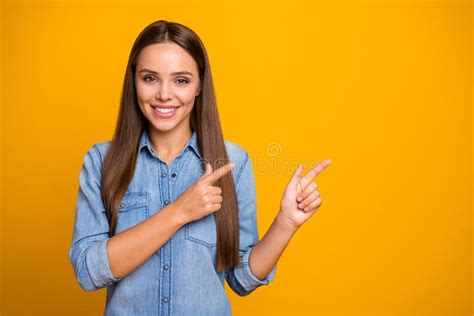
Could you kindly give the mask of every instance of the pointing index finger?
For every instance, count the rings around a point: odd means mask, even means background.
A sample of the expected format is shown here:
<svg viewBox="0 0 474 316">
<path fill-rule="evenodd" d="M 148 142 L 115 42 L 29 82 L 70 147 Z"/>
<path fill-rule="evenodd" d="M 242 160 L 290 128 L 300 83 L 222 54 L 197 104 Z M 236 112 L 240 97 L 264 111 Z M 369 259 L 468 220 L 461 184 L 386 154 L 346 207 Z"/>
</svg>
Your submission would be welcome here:
<svg viewBox="0 0 474 316">
<path fill-rule="evenodd" d="M 204 182 L 211 185 L 215 182 L 220 178 L 229 172 L 235 167 L 235 163 L 229 163 L 215 170 L 210 174 L 204 178 Z"/>
<path fill-rule="evenodd" d="M 318 164 L 309 171 L 308 172 L 302 179 L 302 183 L 303 182 L 305 186 L 311 179 L 317 175 L 322 171 L 328 166 L 330 165 L 331 161 L 330 159 L 327 159 L 322 162 Z"/>
</svg>

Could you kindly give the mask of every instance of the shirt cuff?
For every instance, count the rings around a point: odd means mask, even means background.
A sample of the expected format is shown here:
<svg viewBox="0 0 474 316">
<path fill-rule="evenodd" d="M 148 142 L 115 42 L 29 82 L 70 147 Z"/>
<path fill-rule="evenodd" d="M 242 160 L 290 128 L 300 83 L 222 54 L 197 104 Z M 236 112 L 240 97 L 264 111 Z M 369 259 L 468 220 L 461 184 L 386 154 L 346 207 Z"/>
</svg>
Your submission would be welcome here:
<svg viewBox="0 0 474 316">
<path fill-rule="evenodd" d="M 244 288 L 248 291 L 251 291 L 258 287 L 262 285 L 266 285 L 273 280 L 276 272 L 276 265 L 272 268 L 271 272 L 267 276 L 267 277 L 262 280 L 258 279 L 250 270 L 249 260 L 250 254 L 253 248 L 252 246 L 247 252 L 243 255 L 241 264 L 238 265 L 234 270 L 236 277 L 239 281 L 243 288 Z"/>
<path fill-rule="evenodd" d="M 107 239 L 94 244 L 93 244 L 88 251 L 86 255 L 86 265 L 92 281 L 96 287 L 100 288 L 108 286 L 113 283 L 122 280 L 118 277 L 114 277 L 111 271 L 106 249 L 107 241 L 110 239 Z"/>
</svg>

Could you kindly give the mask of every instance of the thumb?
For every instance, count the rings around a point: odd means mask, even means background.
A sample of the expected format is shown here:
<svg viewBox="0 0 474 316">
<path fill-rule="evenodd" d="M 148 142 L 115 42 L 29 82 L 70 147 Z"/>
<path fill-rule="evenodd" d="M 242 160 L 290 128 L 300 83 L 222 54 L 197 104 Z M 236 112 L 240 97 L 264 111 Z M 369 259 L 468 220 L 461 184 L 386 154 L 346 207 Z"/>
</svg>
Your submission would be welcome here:
<svg viewBox="0 0 474 316">
<path fill-rule="evenodd" d="M 212 173 L 212 168 L 211 164 L 207 162 L 206 165 L 206 167 L 205 174 L 208 175 Z"/>
<path fill-rule="evenodd" d="M 290 184 L 297 184 L 299 180 L 299 177 L 302 173 L 302 165 L 300 164 L 298 164 L 298 166 L 296 170 L 294 172 L 290 180 Z"/>
</svg>

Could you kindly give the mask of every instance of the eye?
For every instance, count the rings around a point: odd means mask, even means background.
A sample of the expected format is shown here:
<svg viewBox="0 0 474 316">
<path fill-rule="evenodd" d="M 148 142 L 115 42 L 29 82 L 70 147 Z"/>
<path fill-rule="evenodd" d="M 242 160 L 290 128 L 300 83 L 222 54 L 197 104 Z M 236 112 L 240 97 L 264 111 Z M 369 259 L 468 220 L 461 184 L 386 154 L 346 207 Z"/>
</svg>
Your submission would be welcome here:
<svg viewBox="0 0 474 316">
<path fill-rule="evenodd" d="M 146 80 L 150 78 L 153 79 L 155 78 L 151 76 L 146 76 L 142 79 L 146 82 L 149 82 L 151 80 Z"/>
<path fill-rule="evenodd" d="M 189 80 L 185 78 L 180 78 L 176 80 L 179 82 L 177 83 L 184 84 L 188 84 L 189 82 Z"/>
</svg>

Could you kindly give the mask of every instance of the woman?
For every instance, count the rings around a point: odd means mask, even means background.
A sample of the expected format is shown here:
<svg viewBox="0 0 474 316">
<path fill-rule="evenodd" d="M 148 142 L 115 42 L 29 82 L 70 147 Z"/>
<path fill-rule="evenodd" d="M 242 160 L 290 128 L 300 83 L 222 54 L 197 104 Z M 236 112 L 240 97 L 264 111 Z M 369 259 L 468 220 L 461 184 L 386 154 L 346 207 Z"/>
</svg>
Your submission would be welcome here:
<svg viewBox="0 0 474 316">
<path fill-rule="evenodd" d="M 210 66 L 205 48 L 198 36 L 190 29 L 180 24 L 161 20 L 147 26 L 138 36 L 131 51 L 125 76 L 117 125 L 112 141 L 94 144 L 85 155 L 80 175 L 73 239 L 69 254 L 77 280 L 82 288 L 89 291 L 108 287 L 104 315 L 230 315 L 231 308 L 224 289 L 224 278 L 235 293 L 241 296 L 247 295 L 260 286 L 268 284 L 274 277 L 277 261 L 294 233 L 321 206 L 321 199 L 312 178 L 330 164 L 330 159 L 320 163 L 303 177 L 301 164 L 289 181 L 280 204 L 281 208 L 265 236 L 259 242 L 256 218 L 256 196 L 252 165 L 247 152 L 239 145 L 223 139 L 216 103 Z"/>
</svg>

